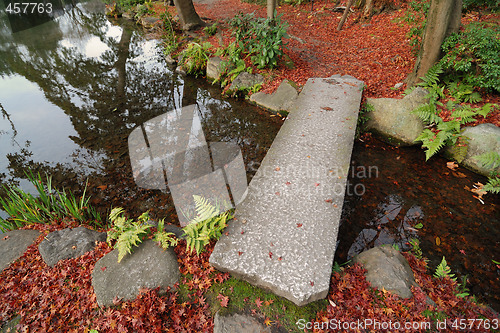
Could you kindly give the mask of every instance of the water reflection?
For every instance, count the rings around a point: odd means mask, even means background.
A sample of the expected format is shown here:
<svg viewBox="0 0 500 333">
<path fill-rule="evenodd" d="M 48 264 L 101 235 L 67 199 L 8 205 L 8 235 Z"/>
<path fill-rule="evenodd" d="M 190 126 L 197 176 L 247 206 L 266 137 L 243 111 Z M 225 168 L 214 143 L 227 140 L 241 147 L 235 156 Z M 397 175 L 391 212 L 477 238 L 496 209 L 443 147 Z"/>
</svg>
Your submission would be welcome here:
<svg viewBox="0 0 500 333">
<path fill-rule="evenodd" d="M 202 127 L 208 142 L 226 142 L 239 146 L 250 179 L 279 129 L 280 121 L 242 102 L 222 100 L 219 89 L 200 82 L 182 78 L 171 72 L 163 60 L 156 41 L 147 39 L 125 22 L 109 22 L 105 16 L 102 3 L 95 1 L 77 3 L 72 10 L 50 22 L 16 33 L 11 32 L 4 12 L 0 12 L 0 100 L 2 115 L 0 119 L 0 181 L 23 183 L 24 171 L 29 167 L 35 171 L 52 175 L 54 185 L 68 188 L 78 193 L 88 177 L 92 203 L 105 211 L 114 206 L 121 206 L 134 215 L 152 208 L 152 216 L 167 217 L 167 221 L 178 223 L 171 196 L 159 189 L 139 188 L 135 183 L 129 157 L 127 139 L 132 131 L 150 120 L 186 105 L 196 105 L 199 111 L 198 127 Z"/>
</svg>

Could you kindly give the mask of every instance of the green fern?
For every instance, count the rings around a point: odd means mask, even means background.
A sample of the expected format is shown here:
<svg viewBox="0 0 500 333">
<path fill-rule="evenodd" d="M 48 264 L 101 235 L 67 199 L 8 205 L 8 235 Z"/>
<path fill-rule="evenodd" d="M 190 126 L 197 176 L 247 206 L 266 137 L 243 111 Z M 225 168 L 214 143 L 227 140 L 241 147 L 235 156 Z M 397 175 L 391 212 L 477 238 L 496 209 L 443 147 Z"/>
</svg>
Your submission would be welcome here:
<svg viewBox="0 0 500 333">
<path fill-rule="evenodd" d="M 483 119 L 487 117 L 490 112 L 494 109 L 494 105 L 490 103 L 486 103 L 488 104 L 483 105 L 483 107 L 477 109 L 476 112 L 477 114 L 482 116 L 483 118 Z"/>
<path fill-rule="evenodd" d="M 468 123 L 476 121 L 475 120 L 475 118 L 474 118 L 477 114 L 476 110 L 472 108 L 467 106 L 468 107 L 464 107 L 454 110 L 451 115 L 454 119 L 458 119 L 460 123 L 460 125 L 464 125 Z"/>
<path fill-rule="evenodd" d="M 410 113 L 417 115 L 424 123 L 430 124 L 434 123 L 438 123 L 441 119 L 438 114 L 439 113 L 434 103 L 429 103 L 422 105 L 417 108 Z"/>
<path fill-rule="evenodd" d="M 473 159 L 477 160 L 481 165 L 481 166 L 486 167 L 493 169 L 495 169 L 500 166 L 500 155 L 499 153 L 495 151 L 490 151 L 492 152 L 482 153 L 484 154 L 474 156 Z"/>
<path fill-rule="evenodd" d="M 454 274 L 451 273 L 451 270 L 446 261 L 444 255 L 443 258 L 440 264 L 438 265 L 434 274 L 434 277 L 439 278 L 443 278 L 447 277 L 454 281 L 456 281 L 456 277 L 455 279 Z"/>
<path fill-rule="evenodd" d="M 426 160 L 427 160 L 437 153 L 446 143 L 447 139 L 448 141 L 452 135 L 451 133 L 445 131 L 441 131 L 436 134 L 429 129 L 425 129 L 414 141 L 422 141 L 422 147 L 426 149 L 425 154 L 426 152 Z"/>
<path fill-rule="evenodd" d="M 436 84 L 439 83 L 439 76 L 444 72 L 441 65 L 438 63 L 432 67 L 430 68 L 424 77 L 419 78 L 423 81 L 418 84 L 418 85 L 424 87 L 429 87 L 434 85 L 438 85 Z"/>
<path fill-rule="evenodd" d="M 195 203 L 197 215 L 187 226 L 183 228 L 184 233 L 187 245 L 187 249 L 191 252 L 195 250 L 197 254 L 201 253 L 206 245 L 213 239 L 219 239 L 223 231 L 227 224 L 227 221 L 233 217 L 231 213 L 227 211 L 221 215 L 219 205 L 213 205 L 209 203 L 207 199 L 196 195 L 193 196 Z"/>
<path fill-rule="evenodd" d="M 158 223 L 157 232 L 155 233 L 154 240 L 156 242 L 165 250 L 169 248 L 171 246 L 176 246 L 178 243 L 178 239 L 176 238 L 174 233 L 164 231 L 164 219 L 161 219 Z"/>
<path fill-rule="evenodd" d="M 490 177 L 487 184 L 482 189 L 488 192 L 495 193 L 495 194 L 500 193 L 500 178 L 498 177 Z"/>
<path fill-rule="evenodd" d="M 107 240 L 108 243 L 111 247 L 111 240 L 117 239 L 114 248 L 118 250 L 118 263 L 122 260 L 127 253 L 130 254 L 133 246 L 137 246 L 142 240 L 143 236 L 147 235 L 150 225 L 145 224 L 149 217 L 147 212 L 143 213 L 138 219 L 139 222 L 136 222 L 123 216 L 124 210 L 118 207 L 112 210 L 109 217 L 113 225 L 113 227 L 108 231 Z"/>
</svg>

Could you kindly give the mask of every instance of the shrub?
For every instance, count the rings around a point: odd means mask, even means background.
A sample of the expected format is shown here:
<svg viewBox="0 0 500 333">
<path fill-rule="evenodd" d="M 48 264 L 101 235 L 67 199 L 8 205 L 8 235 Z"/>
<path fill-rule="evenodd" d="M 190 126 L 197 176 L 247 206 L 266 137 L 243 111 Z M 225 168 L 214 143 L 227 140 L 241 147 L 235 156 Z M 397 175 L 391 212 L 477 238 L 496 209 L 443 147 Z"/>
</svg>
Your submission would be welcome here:
<svg viewBox="0 0 500 333">
<path fill-rule="evenodd" d="M 243 14 L 239 13 L 229 22 L 232 29 L 233 35 L 236 39 L 239 48 L 250 55 L 253 64 L 260 68 L 273 68 L 278 66 L 278 60 L 284 55 L 283 47 L 284 47 L 282 39 L 287 37 L 286 30 L 289 24 L 281 21 L 282 14 L 273 19 L 267 18 L 256 18 L 254 13 L 248 14 Z"/>
<path fill-rule="evenodd" d="M 208 42 L 201 44 L 195 42 L 191 42 L 186 49 L 181 52 L 181 60 L 180 62 L 188 74 L 192 74 L 197 76 L 201 73 L 206 69 L 206 65 L 209 57 L 209 50 L 213 45 Z"/>
<path fill-rule="evenodd" d="M 490 10 L 497 11 L 500 9 L 500 1 L 498 0 L 463 0 L 463 8 L 465 11 L 469 11 L 474 9 L 478 9 L 485 8 Z"/>
<path fill-rule="evenodd" d="M 500 27 L 496 26 L 489 26 L 479 23 L 471 23 L 462 32 L 453 34 L 445 40 L 442 46 L 442 50 L 447 54 L 441 59 L 440 64 L 444 70 L 448 70 L 452 76 L 456 76 L 465 83 L 472 86 L 500 92 Z"/>
</svg>

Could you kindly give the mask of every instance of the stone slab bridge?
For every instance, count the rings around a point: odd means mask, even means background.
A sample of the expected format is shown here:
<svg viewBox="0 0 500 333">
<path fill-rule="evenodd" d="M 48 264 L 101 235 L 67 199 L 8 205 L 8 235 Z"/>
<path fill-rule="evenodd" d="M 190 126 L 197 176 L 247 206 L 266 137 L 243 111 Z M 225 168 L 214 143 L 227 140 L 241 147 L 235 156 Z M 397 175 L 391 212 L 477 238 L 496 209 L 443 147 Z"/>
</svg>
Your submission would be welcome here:
<svg viewBox="0 0 500 333">
<path fill-rule="evenodd" d="M 269 290 L 301 306 L 327 296 L 330 282 L 340 220 L 344 198 L 363 86 L 363 82 L 352 77 L 335 75 L 329 78 L 312 78 L 307 81 L 256 174 L 249 185 L 246 198 L 237 206 L 234 220 L 230 222 L 223 235 L 218 241 L 210 258 L 210 263 L 217 269 L 231 274 L 252 284 Z"/>
</svg>

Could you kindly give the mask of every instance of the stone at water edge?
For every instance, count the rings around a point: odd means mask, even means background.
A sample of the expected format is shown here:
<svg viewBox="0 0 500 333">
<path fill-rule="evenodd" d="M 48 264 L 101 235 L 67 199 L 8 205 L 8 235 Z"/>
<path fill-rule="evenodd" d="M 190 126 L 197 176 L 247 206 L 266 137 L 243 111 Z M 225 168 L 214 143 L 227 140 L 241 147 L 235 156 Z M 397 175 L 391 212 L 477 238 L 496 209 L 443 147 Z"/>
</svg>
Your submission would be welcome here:
<svg viewBox="0 0 500 333">
<path fill-rule="evenodd" d="M 290 111 L 290 110 L 298 96 L 298 93 L 295 87 L 288 80 L 284 80 L 273 94 L 268 94 L 261 92 L 256 93 L 251 95 L 250 101 L 265 109 L 278 112 L 281 111 Z"/>
<path fill-rule="evenodd" d="M 402 99 L 384 98 L 367 98 L 366 103 L 372 106 L 373 110 L 366 115 L 369 119 L 366 125 L 367 129 L 377 134 L 386 142 L 393 145 L 416 145 L 415 139 L 420 135 L 424 128 L 424 123 L 415 115 L 410 112 L 423 104 L 428 103 L 429 99 L 427 98 L 428 92 L 420 87 L 418 87 Z"/>
<path fill-rule="evenodd" d="M 379 289 L 383 288 L 386 290 L 396 294 L 403 298 L 408 298 L 412 297 L 411 286 L 417 286 L 414 277 L 413 272 L 409 265 L 407 260 L 401 254 L 401 253 L 389 245 L 382 245 L 363 252 L 354 258 L 354 263 L 361 263 L 367 271 L 366 276 L 367 281 L 374 287 Z"/>
<path fill-rule="evenodd" d="M 222 316 L 217 312 L 214 319 L 214 333 L 271 333 L 270 328 L 264 326 L 258 321 L 254 318 L 250 316 L 238 314 L 235 314 L 227 316 Z"/>
<path fill-rule="evenodd" d="M 113 305 L 113 299 L 116 298 L 126 300 L 134 300 L 142 288 L 149 288 L 153 289 L 159 287 L 164 288 L 173 286 L 180 279 L 180 273 L 176 255 L 174 251 L 171 247 L 166 250 L 161 249 L 153 240 L 148 240 L 133 248 L 132 254 L 127 254 L 118 264 L 118 250 L 116 249 L 107 254 L 97 262 L 92 273 L 92 282 L 98 305 L 102 307 Z"/>
<path fill-rule="evenodd" d="M 41 233 L 36 230 L 14 230 L 4 233 L 0 234 L 0 271 L 2 271 L 24 254 L 28 246 L 32 244 Z"/>
<path fill-rule="evenodd" d="M 215 268 L 286 298 L 300 306 L 326 297 L 329 288 L 339 223 L 343 204 L 362 90 L 362 82 L 352 77 L 335 75 L 329 78 L 312 78 L 308 80 L 276 137 L 249 186 L 246 198 L 236 208 L 235 219 L 231 221 L 216 245 L 209 261 Z"/>
<path fill-rule="evenodd" d="M 107 234 L 103 232 L 99 232 L 82 227 L 78 227 L 76 228 L 68 228 L 49 233 L 42 242 L 38 246 L 39 251 L 43 259 L 47 265 L 53 267 L 61 260 L 76 258 L 94 249 L 97 242 L 106 242 Z"/>
<path fill-rule="evenodd" d="M 247 89 L 251 89 L 253 87 L 258 84 L 262 84 L 264 81 L 264 77 L 260 74 L 251 74 L 247 72 L 241 72 L 233 81 L 230 86 L 228 90 L 228 92 L 236 92 L 239 90 Z"/>
<path fill-rule="evenodd" d="M 211 80 L 212 81 L 219 80 L 223 70 L 222 71 L 222 66 L 223 60 L 219 57 L 210 57 L 207 62 L 206 73 L 207 79 Z"/>
<path fill-rule="evenodd" d="M 460 162 L 460 164 L 473 171 L 486 176 L 490 176 L 491 173 L 500 173 L 500 166 L 495 169 L 481 165 L 481 163 L 473 157 L 479 155 L 490 152 L 496 152 L 500 155 L 500 128 L 490 123 L 480 124 L 474 127 L 467 127 L 463 130 L 462 135 L 470 139 L 467 145 L 467 152 L 464 160 Z M 457 150 L 453 147 L 445 147 L 445 154 L 452 159 L 459 160 Z"/>
</svg>

